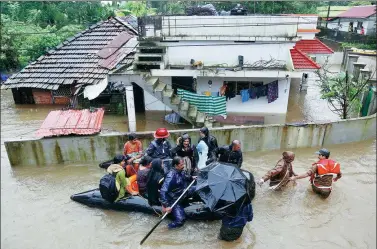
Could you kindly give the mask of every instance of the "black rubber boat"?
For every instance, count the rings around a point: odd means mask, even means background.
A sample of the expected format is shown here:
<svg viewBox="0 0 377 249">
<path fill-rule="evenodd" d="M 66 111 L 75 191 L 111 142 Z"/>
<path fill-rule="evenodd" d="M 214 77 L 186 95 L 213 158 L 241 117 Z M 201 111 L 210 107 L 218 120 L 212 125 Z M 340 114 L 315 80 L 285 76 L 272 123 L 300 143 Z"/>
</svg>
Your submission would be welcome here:
<svg viewBox="0 0 377 249">
<path fill-rule="evenodd" d="M 95 207 L 105 209 L 110 209 L 120 211 L 124 211 L 133 212 L 131 211 L 140 212 L 156 215 L 161 215 L 162 213 L 161 206 L 150 206 L 147 200 L 142 197 L 138 196 L 129 196 L 114 203 L 111 203 L 103 199 L 100 193 L 99 189 L 93 189 L 88 191 L 72 195 L 71 198 L 72 200 L 91 207 Z M 202 202 L 189 202 L 185 210 L 186 215 L 187 219 L 196 220 L 217 220 L 221 219 L 222 215 L 221 213 L 212 212 L 207 208 L 206 208 Z"/>
<path fill-rule="evenodd" d="M 111 203 L 102 198 L 99 189 L 94 189 L 88 191 L 72 195 L 70 198 L 75 201 L 88 206 L 93 207 L 105 209 L 110 209 L 120 211 L 137 212 L 141 212 L 149 214 L 160 215 L 162 214 L 161 206 L 150 206 L 145 198 L 138 196 L 129 196 L 114 203 Z M 217 220 L 222 218 L 222 213 L 211 212 L 208 208 L 206 208 L 202 202 L 196 202 L 189 202 L 185 208 L 185 212 L 188 219 L 195 220 Z M 241 170 L 249 181 L 249 195 L 252 201 L 255 195 L 255 183 L 253 174 L 245 170 Z"/>
</svg>

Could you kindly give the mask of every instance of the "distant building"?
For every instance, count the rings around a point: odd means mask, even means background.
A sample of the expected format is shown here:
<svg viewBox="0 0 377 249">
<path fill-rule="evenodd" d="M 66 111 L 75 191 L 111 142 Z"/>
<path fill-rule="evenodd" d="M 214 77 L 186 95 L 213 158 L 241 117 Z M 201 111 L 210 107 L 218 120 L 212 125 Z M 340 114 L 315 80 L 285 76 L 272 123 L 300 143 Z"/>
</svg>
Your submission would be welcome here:
<svg viewBox="0 0 377 249">
<path fill-rule="evenodd" d="M 375 36 L 376 32 L 376 5 L 372 5 L 368 6 L 357 6 L 353 7 L 331 19 L 328 24 L 328 29 L 338 29 L 339 31 L 352 32 L 360 34 L 362 33 L 362 26 L 364 29 L 364 35 L 370 35 Z"/>
</svg>

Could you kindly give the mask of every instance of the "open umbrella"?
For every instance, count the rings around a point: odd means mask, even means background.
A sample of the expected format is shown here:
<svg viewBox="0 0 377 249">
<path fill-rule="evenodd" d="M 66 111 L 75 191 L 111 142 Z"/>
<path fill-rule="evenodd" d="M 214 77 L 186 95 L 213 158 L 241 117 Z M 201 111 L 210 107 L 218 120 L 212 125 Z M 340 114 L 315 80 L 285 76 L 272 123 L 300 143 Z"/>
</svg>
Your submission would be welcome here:
<svg viewBox="0 0 377 249">
<path fill-rule="evenodd" d="M 240 169 L 231 164 L 219 162 L 213 162 L 200 171 L 197 179 L 196 192 L 211 211 L 215 211 L 235 203 L 242 199 L 248 195 L 248 179 L 242 172 Z"/>
</svg>

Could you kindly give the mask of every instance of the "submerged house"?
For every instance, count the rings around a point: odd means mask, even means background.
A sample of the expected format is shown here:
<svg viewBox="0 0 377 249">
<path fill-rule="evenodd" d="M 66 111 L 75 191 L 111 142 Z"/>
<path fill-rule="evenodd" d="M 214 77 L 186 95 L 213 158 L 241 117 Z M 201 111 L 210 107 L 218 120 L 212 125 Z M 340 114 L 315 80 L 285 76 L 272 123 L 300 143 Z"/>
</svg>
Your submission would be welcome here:
<svg viewBox="0 0 377 249">
<path fill-rule="evenodd" d="M 135 46 L 137 45 L 137 30 L 124 18 L 111 18 L 96 24 L 68 39 L 33 62 L 17 73 L 13 75 L 2 84 L 2 89 L 11 89 L 16 104 L 50 104 L 69 105 L 73 107 L 80 105 L 84 107 L 92 106 L 97 107 L 105 107 L 106 111 L 117 112 L 124 110 L 124 92 L 112 84 L 108 80 L 108 74 L 113 70 L 120 66 L 131 65 L 134 59 Z"/>
<path fill-rule="evenodd" d="M 147 16 L 138 19 L 138 45 L 132 70 L 117 70 L 111 74 L 110 79 L 115 82 L 136 83 L 144 89 L 144 101 L 149 110 L 172 110 L 196 126 L 205 125 L 209 126 L 229 124 L 268 124 L 285 123 L 291 80 L 296 79 L 306 81 L 309 72 L 319 69 L 320 65 L 311 58 L 326 57 L 334 52 L 314 37 L 320 31 L 316 28 L 318 15 L 292 15 L 252 16 Z M 138 80 L 134 75 L 141 75 Z"/>
</svg>

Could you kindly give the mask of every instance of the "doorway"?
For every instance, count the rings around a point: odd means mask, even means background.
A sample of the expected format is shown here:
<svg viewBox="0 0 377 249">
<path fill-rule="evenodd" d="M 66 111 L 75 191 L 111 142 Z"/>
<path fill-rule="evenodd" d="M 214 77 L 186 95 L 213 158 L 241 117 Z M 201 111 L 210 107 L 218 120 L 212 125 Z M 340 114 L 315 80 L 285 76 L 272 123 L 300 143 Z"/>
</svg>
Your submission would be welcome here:
<svg viewBox="0 0 377 249">
<path fill-rule="evenodd" d="M 135 83 L 132 83 L 134 96 L 135 110 L 135 112 L 140 113 L 144 113 L 145 111 L 144 91 L 140 86 Z"/>
</svg>

